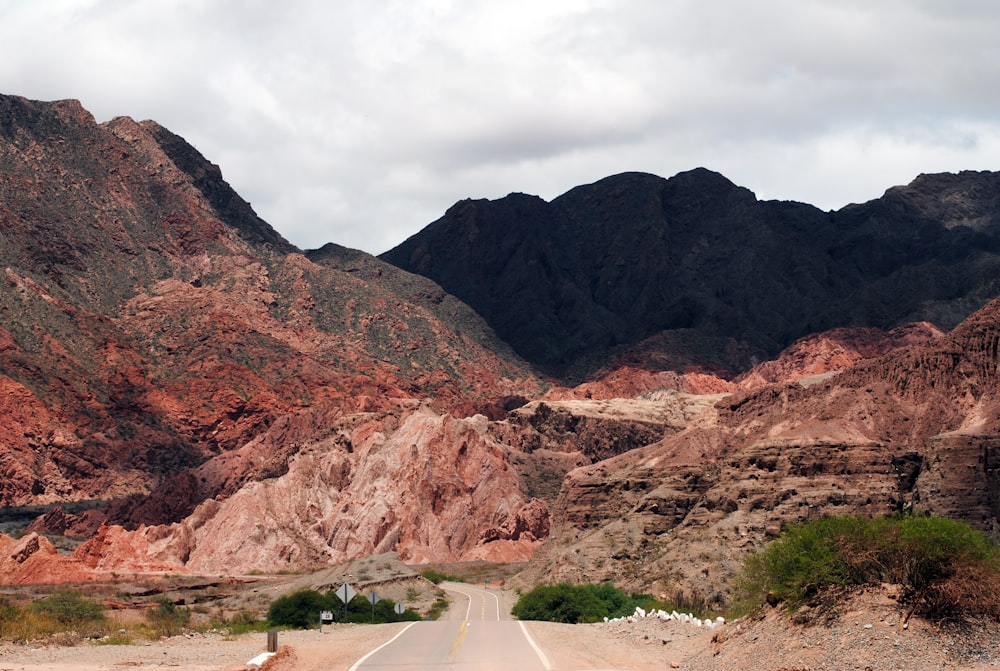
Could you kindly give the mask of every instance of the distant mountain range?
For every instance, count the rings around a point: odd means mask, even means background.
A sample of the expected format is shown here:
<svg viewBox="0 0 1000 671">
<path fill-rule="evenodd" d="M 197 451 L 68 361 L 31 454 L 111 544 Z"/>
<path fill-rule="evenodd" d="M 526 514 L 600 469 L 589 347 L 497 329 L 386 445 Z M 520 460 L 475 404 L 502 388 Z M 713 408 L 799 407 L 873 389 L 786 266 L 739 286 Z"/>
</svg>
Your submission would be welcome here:
<svg viewBox="0 0 1000 671">
<path fill-rule="evenodd" d="M 428 277 L 475 309 L 520 355 L 554 376 L 579 381 L 617 361 L 657 368 L 709 370 L 731 376 L 769 358 L 804 335 L 841 326 L 892 328 L 906 322 L 930 321 L 948 330 L 1000 292 L 1000 172 L 921 175 L 908 186 L 891 188 L 879 199 L 828 213 L 800 202 L 758 201 L 751 192 L 704 168 L 666 178 L 630 172 L 574 188 L 551 202 L 519 193 L 497 200 L 465 200 L 381 258 L 404 269 Z"/>
<path fill-rule="evenodd" d="M 363 556 L 396 551 L 406 562 L 531 561 L 525 580 L 611 580 L 643 591 L 669 584 L 721 601 L 738 560 L 793 521 L 833 513 L 875 515 L 916 509 L 962 518 L 995 535 L 1000 527 L 1000 332 L 998 214 L 1000 173 L 927 174 L 868 203 L 826 213 L 799 203 L 763 202 L 718 174 L 700 168 L 668 179 L 630 172 L 574 189 L 550 203 L 518 193 L 496 201 L 465 201 L 381 259 L 331 243 L 317 250 L 300 251 L 254 213 L 207 158 L 156 122 L 118 118 L 100 124 L 76 101 L 42 102 L 0 95 L 0 528 L 38 514 L 18 538 L 0 535 L 0 582 L 75 582 L 139 571 L 206 574 L 309 569 Z M 71 558 L 34 534 L 66 534 L 84 539 Z"/>
</svg>

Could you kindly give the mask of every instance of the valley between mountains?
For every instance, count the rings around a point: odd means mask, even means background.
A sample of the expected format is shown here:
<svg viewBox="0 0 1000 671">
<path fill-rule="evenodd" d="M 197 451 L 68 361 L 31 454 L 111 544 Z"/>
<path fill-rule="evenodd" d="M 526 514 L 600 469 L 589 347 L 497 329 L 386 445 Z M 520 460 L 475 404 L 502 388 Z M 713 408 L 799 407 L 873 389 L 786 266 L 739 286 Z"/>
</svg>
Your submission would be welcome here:
<svg viewBox="0 0 1000 671">
<path fill-rule="evenodd" d="M 763 201 L 716 173 L 701 168 L 669 178 L 628 172 L 577 188 L 550 202 L 518 193 L 496 201 L 463 201 L 404 244 L 378 257 L 334 245 L 302 251 L 289 243 L 225 183 L 221 170 L 174 133 L 151 121 L 116 118 L 100 124 L 76 101 L 43 102 L 0 95 L 0 502 L 8 535 L 0 536 L 0 580 L 8 584 L 99 581 L 130 573 L 234 575 L 312 570 L 394 551 L 407 564 L 483 561 L 526 564 L 515 582 L 604 581 L 657 594 L 686 594 L 722 606 L 741 559 L 793 522 L 832 514 L 877 515 L 913 510 L 963 519 L 996 538 L 1000 532 L 1000 173 L 925 174 L 871 202 L 824 213 L 803 203 Z"/>
</svg>

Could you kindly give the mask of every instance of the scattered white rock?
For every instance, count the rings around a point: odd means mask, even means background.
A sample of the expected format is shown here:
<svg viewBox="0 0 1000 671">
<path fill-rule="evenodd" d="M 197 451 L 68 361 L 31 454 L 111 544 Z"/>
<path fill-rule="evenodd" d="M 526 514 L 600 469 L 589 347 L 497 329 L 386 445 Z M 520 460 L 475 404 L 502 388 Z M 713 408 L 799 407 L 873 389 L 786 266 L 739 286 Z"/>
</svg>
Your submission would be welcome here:
<svg viewBox="0 0 1000 671">
<path fill-rule="evenodd" d="M 267 661 L 276 654 L 272 652 L 264 652 L 250 660 L 246 664 L 247 669 L 261 669 Z"/>
<path fill-rule="evenodd" d="M 707 618 L 703 620 L 690 613 L 678 613 L 675 611 L 668 613 L 660 609 L 646 611 L 638 606 L 632 615 L 615 618 L 604 618 L 604 622 L 624 622 L 633 624 L 644 619 L 657 619 L 661 621 L 676 621 L 687 624 L 692 624 L 696 627 L 703 628 L 712 628 L 725 624 L 725 618 L 719 616 L 714 620 Z"/>
</svg>

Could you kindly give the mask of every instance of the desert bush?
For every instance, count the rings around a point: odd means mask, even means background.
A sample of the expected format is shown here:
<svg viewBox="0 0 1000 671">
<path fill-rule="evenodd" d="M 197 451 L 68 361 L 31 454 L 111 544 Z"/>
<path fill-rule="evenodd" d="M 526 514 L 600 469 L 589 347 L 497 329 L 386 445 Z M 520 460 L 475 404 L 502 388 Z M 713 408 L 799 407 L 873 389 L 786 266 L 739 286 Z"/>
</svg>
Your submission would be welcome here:
<svg viewBox="0 0 1000 671">
<path fill-rule="evenodd" d="M 444 581 L 460 582 L 459 578 L 455 577 L 433 569 L 426 569 L 420 573 L 423 577 L 436 585 Z"/>
<path fill-rule="evenodd" d="M 23 616 L 22 610 L 13 604 L 5 597 L 0 597 L 0 640 L 9 639 L 14 638 L 14 634 L 15 625 Z"/>
<path fill-rule="evenodd" d="M 132 634 L 126 628 L 120 628 L 95 642 L 97 645 L 108 646 L 119 646 L 132 645 L 134 642 Z"/>
<path fill-rule="evenodd" d="M 987 537 L 967 524 L 944 518 L 904 516 L 892 516 L 883 518 L 829 517 L 792 526 L 760 552 L 747 557 L 735 585 L 735 612 L 748 612 L 760 607 L 765 601 L 785 603 L 793 610 L 810 601 L 833 595 L 836 589 L 887 583 L 903 586 L 903 598 L 920 614 L 934 618 L 943 618 L 962 613 L 1000 617 L 1000 549 Z"/>
<path fill-rule="evenodd" d="M 266 620 L 261 620 L 251 611 L 244 609 L 233 613 L 227 618 L 224 612 L 218 612 L 215 616 L 211 618 L 210 622 L 212 629 L 224 630 L 229 636 L 234 636 L 252 632 L 260 632 L 265 631 L 272 625 Z"/>
<path fill-rule="evenodd" d="M 579 585 L 561 583 L 554 585 L 545 585 L 537 587 L 520 597 L 511 613 L 521 620 L 538 620 L 568 623 L 579 623 L 594 622 L 607 617 L 616 617 L 633 613 L 637 605 L 648 609 L 656 604 L 650 595 L 628 594 L 609 583 L 598 585 L 589 584 Z"/>
<path fill-rule="evenodd" d="M 356 595 L 347 606 L 346 613 L 343 602 L 331 591 L 325 595 L 313 590 L 302 590 L 277 598 L 268 609 L 267 620 L 271 625 L 297 628 L 311 628 L 319 625 L 319 615 L 321 611 L 330 611 L 337 622 L 349 622 L 363 624 L 372 622 L 372 605 L 363 595 Z M 390 599 L 381 599 L 374 608 L 374 623 L 382 623 L 421 619 L 419 614 L 407 608 L 402 615 L 394 613 L 395 602 Z"/>
<path fill-rule="evenodd" d="M 0 598 L 0 639 L 22 642 L 46 639 L 53 644 L 74 644 L 83 638 L 103 636 L 114 624 L 105 617 L 103 606 L 75 592 L 62 591 L 37 600 L 22 609 L 5 599 Z"/>
<path fill-rule="evenodd" d="M 16 606 L 6 597 L 0 597 L 0 635 L 1 637 L 6 624 L 14 621 L 22 616 L 22 611 Z"/>
<path fill-rule="evenodd" d="M 382 623 L 408 621 L 418 621 L 423 619 L 419 613 L 407 607 L 402 614 L 397 614 L 395 611 L 396 602 L 392 599 L 384 598 L 375 605 L 375 624 Z"/>
<path fill-rule="evenodd" d="M 146 612 L 146 619 L 152 628 L 155 635 L 160 636 L 174 636 L 181 633 L 190 622 L 192 612 L 187 608 L 178 606 L 168 598 L 160 597 L 155 600 L 157 605 Z"/>
<path fill-rule="evenodd" d="M 432 620 L 437 620 L 444 612 L 448 610 L 450 604 L 447 599 L 441 598 L 437 598 L 427 613 L 427 617 Z"/>
<path fill-rule="evenodd" d="M 303 629 L 310 628 L 318 625 L 318 619 L 320 611 L 335 611 L 334 598 L 320 593 L 314 590 L 301 590 L 278 598 L 270 605 L 267 615 L 268 621 L 274 625 Z"/>
<path fill-rule="evenodd" d="M 104 606 L 75 592 L 63 591 L 35 601 L 30 604 L 29 608 L 31 612 L 50 619 L 68 628 L 99 624 L 105 621 Z"/>
</svg>

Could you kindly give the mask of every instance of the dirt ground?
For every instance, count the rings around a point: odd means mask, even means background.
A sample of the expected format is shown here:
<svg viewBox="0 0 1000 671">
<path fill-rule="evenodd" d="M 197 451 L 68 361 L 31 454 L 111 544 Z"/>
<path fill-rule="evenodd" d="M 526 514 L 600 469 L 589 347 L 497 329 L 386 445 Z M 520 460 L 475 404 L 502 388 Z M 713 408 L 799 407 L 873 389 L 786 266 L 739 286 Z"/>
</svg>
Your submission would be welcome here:
<svg viewBox="0 0 1000 671">
<path fill-rule="evenodd" d="M 903 629 L 901 609 L 895 601 L 878 592 L 858 596 L 836 614 L 811 625 L 792 624 L 788 618 L 775 611 L 759 618 L 730 623 L 711 629 L 653 619 L 578 625 L 531 622 L 526 624 L 557 670 L 624 670 L 647 671 L 677 668 L 693 671 L 816 671 L 820 670 L 897 671 L 939 671 L 943 669 L 1000 670 L 1000 629 L 995 625 L 936 626 L 914 616 Z M 121 646 L 84 644 L 73 647 L 0 645 L 0 671 L 99 671 L 135 668 L 180 671 L 233 671 L 246 668 L 246 662 L 266 648 L 266 634 L 227 637 L 217 634 L 190 634 L 158 642 Z M 279 632 L 280 655 L 266 667 L 271 671 L 328 671 L 348 668 L 359 658 L 396 634 L 404 625 L 328 625 L 322 634 L 316 630 Z"/>
</svg>

